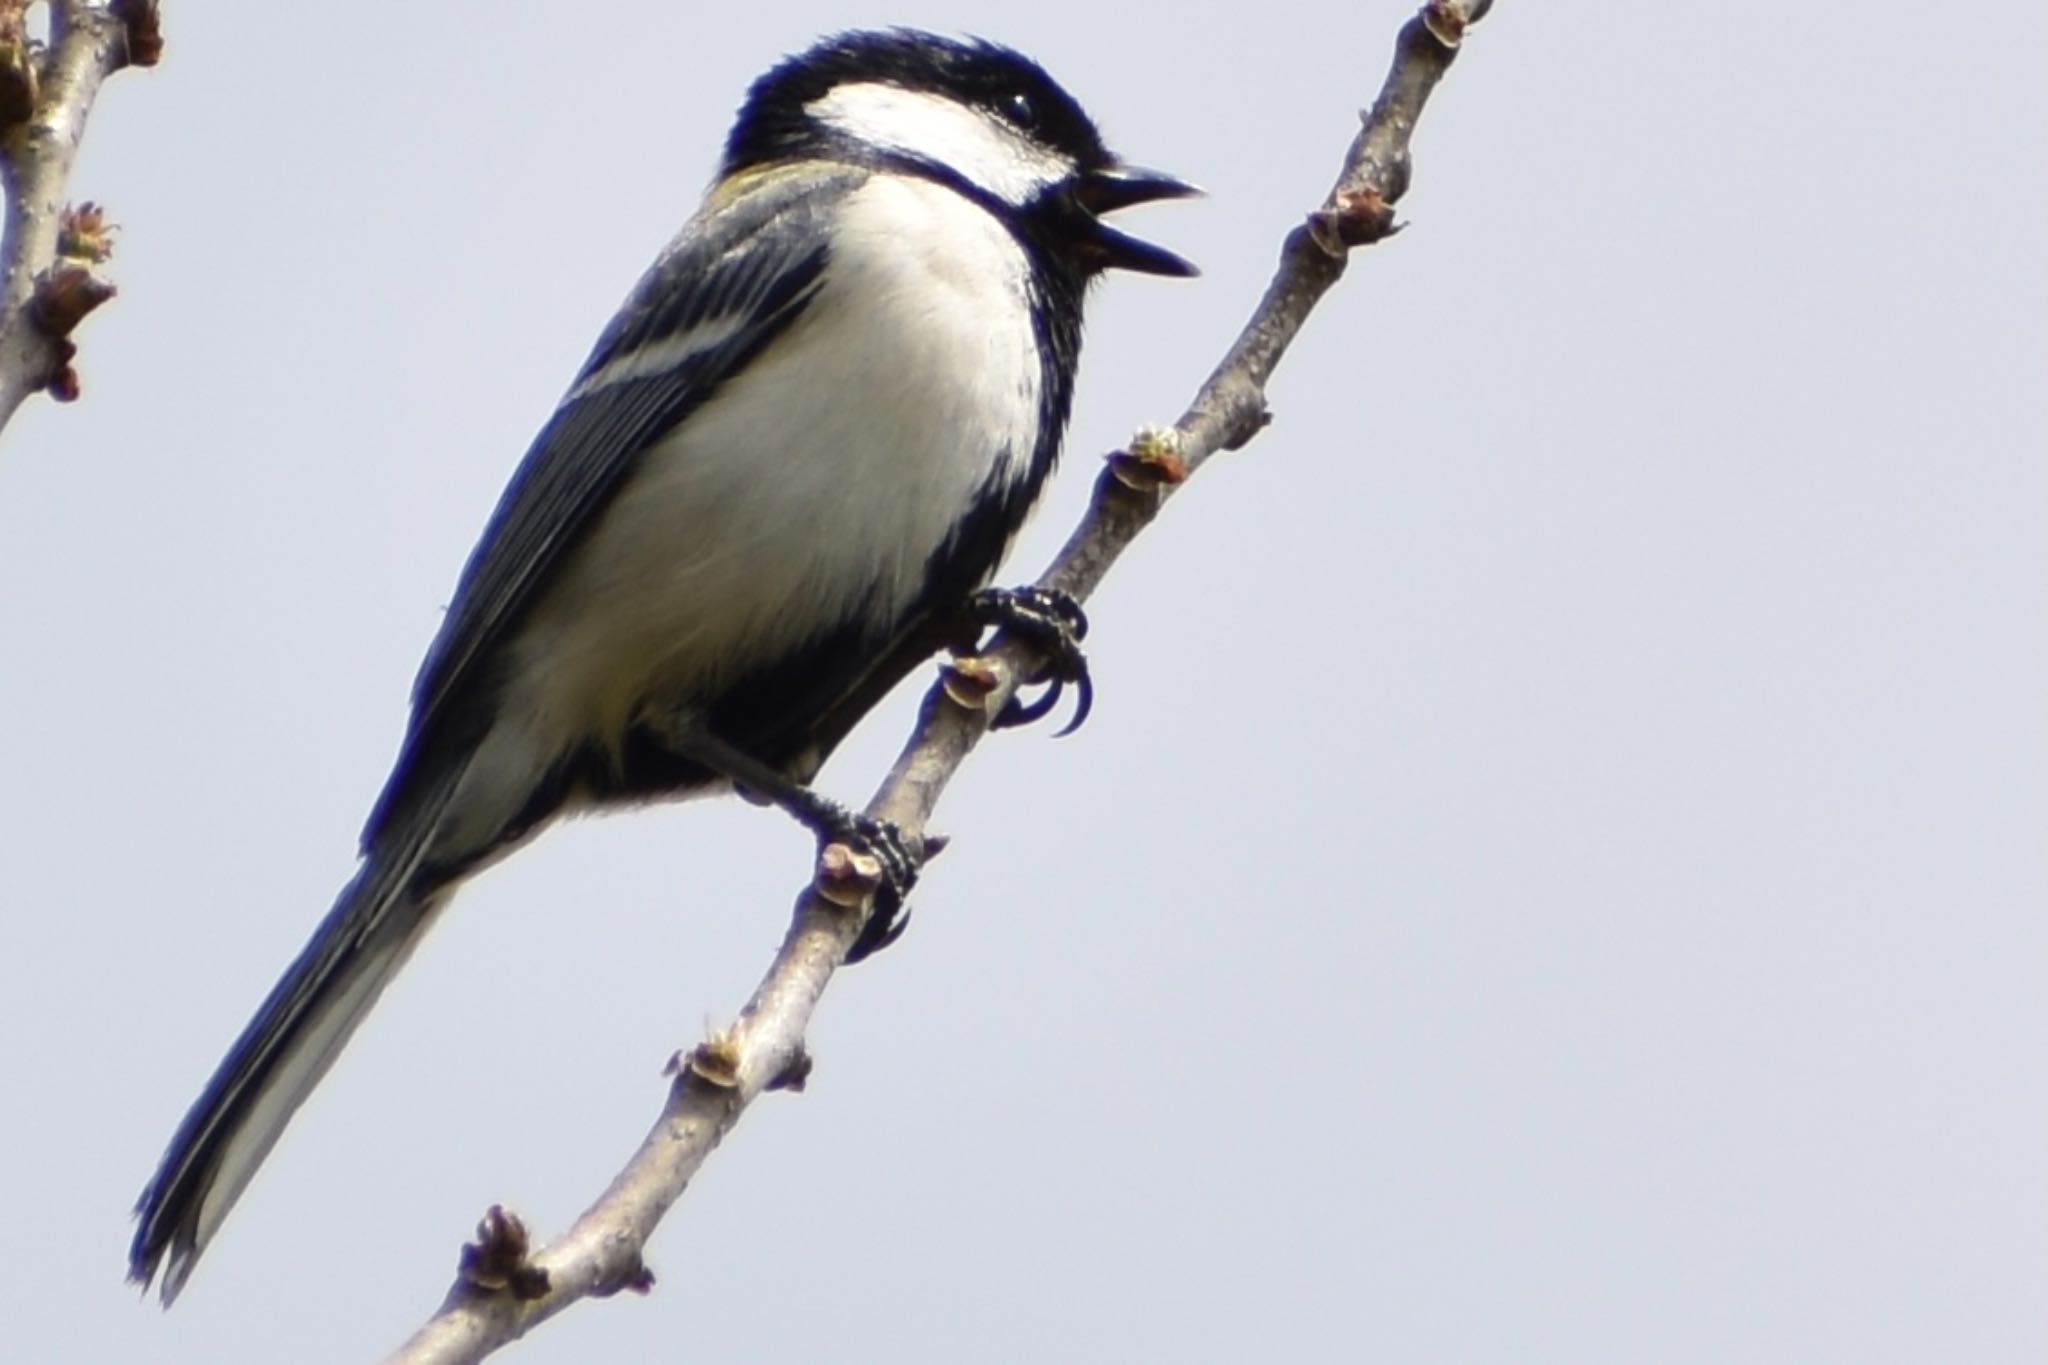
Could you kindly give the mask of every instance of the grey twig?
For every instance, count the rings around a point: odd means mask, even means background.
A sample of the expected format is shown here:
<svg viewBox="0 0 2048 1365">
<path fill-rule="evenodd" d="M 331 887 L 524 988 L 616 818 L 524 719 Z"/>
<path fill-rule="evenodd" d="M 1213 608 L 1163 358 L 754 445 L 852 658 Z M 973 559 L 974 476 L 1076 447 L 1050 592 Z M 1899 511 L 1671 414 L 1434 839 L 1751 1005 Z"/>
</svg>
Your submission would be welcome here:
<svg viewBox="0 0 2048 1365">
<path fill-rule="evenodd" d="M 494 1207 L 464 1255 L 462 1274 L 437 1313 L 389 1360 L 405 1365 L 478 1361 L 584 1297 L 653 1286 L 641 1254 L 655 1227 L 742 1113 L 763 1090 L 799 1086 L 808 1067 L 802 1044 L 814 1007 L 865 923 L 873 870 L 841 845 L 824 851 L 815 885 L 799 897 L 791 927 L 770 968 L 732 1028 L 676 1059 L 672 1089 L 658 1121 L 612 1184 L 561 1238 L 532 1251 L 517 1220 Z M 1431 0 L 1400 32 L 1391 69 L 1326 202 L 1286 237 L 1276 275 L 1241 333 L 1174 427 L 1143 431 L 1128 450 L 1112 454 L 1082 521 L 1038 585 L 1084 599 L 1177 487 L 1219 450 L 1242 446 L 1265 425 L 1265 383 L 1313 307 L 1342 274 L 1348 250 L 1397 231 L 1391 208 L 1407 186 L 1410 137 L 1426 99 L 1447 70 L 1467 27 L 1485 14 L 1492 0 Z M 955 770 L 987 731 L 989 719 L 1044 663 L 1028 641 L 1000 636 L 985 654 L 953 662 L 926 698 L 914 734 L 866 810 L 918 837 Z"/>
<path fill-rule="evenodd" d="M 4 226 L 0 226 L 0 429 L 30 394 L 45 390 L 61 400 L 77 397 L 78 381 L 70 363 L 76 351 L 69 334 L 85 314 L 114 294 L 98 269 L 110 250 L 111 231 L 96 205 L 65 206 L 69 177 L 91 107 L 104 78 L 125 65 L 154 65 L 162 50 L 155 0 L 52 0 L 47 46 L 30 42 L 26 30 L 27 0 L 0 0 L 0 189 L 5 195 Z"/>
</svg>

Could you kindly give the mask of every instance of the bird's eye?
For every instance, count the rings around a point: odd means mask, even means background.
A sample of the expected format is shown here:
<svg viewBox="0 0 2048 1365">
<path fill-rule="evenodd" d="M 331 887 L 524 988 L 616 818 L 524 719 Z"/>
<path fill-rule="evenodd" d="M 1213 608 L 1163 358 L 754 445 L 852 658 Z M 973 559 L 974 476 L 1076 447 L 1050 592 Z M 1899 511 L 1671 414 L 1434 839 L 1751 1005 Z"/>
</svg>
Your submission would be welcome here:
<svg viewBox="0 0 2048 1365">
<path fill-rule="evenodd" d="M 1038 120 L 1038 110 L 1036 104 L 1028 94 L 1018 91 L 1010 94 L 1002 101 L 1001 110 L 1005 118 L 1020 128 L 1029 131 L 1036 127 Z"/>
</svg>

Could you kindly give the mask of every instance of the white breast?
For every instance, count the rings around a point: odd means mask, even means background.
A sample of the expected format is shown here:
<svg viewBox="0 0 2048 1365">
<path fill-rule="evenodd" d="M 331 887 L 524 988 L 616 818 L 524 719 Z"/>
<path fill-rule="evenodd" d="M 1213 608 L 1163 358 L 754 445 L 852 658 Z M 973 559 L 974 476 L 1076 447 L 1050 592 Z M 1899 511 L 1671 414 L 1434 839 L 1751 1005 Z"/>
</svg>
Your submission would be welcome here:
<svg viewBox="0 0 2048 1365">
<path fill-rule="evenodd" d="M 918 595 L 929 560 L 991 477 L 1022 477 L 1037 440 L 1042 373 L 1027 300 L 1028 261 L 998 221 L 956 193 L 917 178 L 872 178 L 847 199 L 821 290 L 797 324 L 650 454 L 549 588 L 515 643 L 515 675 L 484 763 L 552 755 L 585 736 L 618 736 L 648 698 L 666 705 L 713 697 L 721 685 L 852 616 L 888 623 Z"/>
</svg>

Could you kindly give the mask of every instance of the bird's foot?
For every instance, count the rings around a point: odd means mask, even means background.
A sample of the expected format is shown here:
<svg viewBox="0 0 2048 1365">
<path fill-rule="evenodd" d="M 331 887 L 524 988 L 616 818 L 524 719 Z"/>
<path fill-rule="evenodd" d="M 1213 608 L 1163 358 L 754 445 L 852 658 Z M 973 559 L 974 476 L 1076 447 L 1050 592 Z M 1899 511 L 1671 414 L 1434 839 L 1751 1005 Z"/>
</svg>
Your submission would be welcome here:
<svg viewBox="0 0 2048 1365">
<path fill-rule="evenodd" d="M 940 835 L 912 835 L 897 825 L 850 808 L 722 740 L 696 721 L 685 717 L 665 737 L 675 752 L 729 778 L 742 792 L 774 804 L 815 834 L 820 848 L 817 889 L 835 904 L 854 910 L 872 901 L 872 909 L 846 960 L 855 962 L 893 943 L 908 926 L 907 898 L 925 861 L 944 845 Z"/>
<path fill-rule="evenodd" d="M 980 625 L 1014 631 L 1040 650 L 1048 663 L 1043 673 L 1027 681 L 1045 683 L 1045 690 L 1028 702 L 1014 695 L 990 723 L 990 729 L 1010 728 L 1035 722 L 1050 713 L 1070 683 L 1076 687 L 1077 703 L 1074 717 L 1055 736 L 1069 735 L 1083 724 L 1092 710 L 1094 692 L 1086 657 L 1080 646 L 1088 631 L 1088 620 L 1078 601 L 1064 591 L 1029 586 L 1015 589 L 984 588 L 970 599 L 970 613 Z"/>
<path fill-rule="evenodd" d="M 818 806 L 830 809 L 825 822 L 813 826 L 821 845 L 821 888 L 829 900 L 856 905 L 872 897 L 870 914 L 844 960 L 851 965 L 898 941 L 910 922 L 907 900 L 925 862 L 936 850 L 936 841 L 911 835 L 893 822 L 853 811 L 819 796 Z M 830 851 L 837 845 L 852 856 L 837 858 Z"/>
</svg>

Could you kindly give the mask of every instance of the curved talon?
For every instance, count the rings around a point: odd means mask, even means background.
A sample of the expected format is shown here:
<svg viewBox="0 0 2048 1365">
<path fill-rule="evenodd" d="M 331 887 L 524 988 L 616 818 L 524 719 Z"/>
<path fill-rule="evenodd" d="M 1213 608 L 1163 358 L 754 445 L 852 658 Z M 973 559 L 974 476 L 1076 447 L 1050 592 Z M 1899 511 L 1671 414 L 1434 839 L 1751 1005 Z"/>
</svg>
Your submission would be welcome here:
<svg viewBox="0 0 2048 1365">
<path fill-rule="evenodd" d="M 1010 729 L 1035 723 L 1051 713 L 1064 695 L 1069 677 L 1054 676 L 1039 695 L 1028 702 L 1015 695 L 990 723 L 990 730 Z M 1053 738 L 1063 738 L 1077 731 L 1091 714 L 1094 700 L 1094 687 L 1084 661 L 1078 661 L 1078 666 L 1071 677 L 1076 689 L 1077 702 L 1075 712 L 1067 724 L 1053 734 Z"/>
<path fill-rule="evenodd" d="M 1063 696 L 1066 683 L 1076 684 L 1078 701 L 1074 717 L 1054 738 L 1071 734 L 1090 716 L 1095 694 L 1085 655 L 1078 644 L 1088 632 L 1088 620 L 1078 601 L 1063 591 L 1032 586 L 1018 589 L 986 589 L 976 594 L 970 605 L 975 616 L 986 624 L 1017 631 L 1046 654 L 1045 691 L 1029 702 L 1014 696 L 990 723 L 990 729 L 1006 729 L 1032 723 L 1048 715 Z"/>
<path fill-rule="evenodd" d="M 1077 731 L 1090 716 L 1094 700 L 1094 689 L 1091 677 L 1086 667 L 1085 660 L 1081 660 L 1078 674 L 1075 680 L 1077 695 L 1076 709 L 1070 721 L 1061 729 L 1054 734 L 1054 738 L 1063 738 Z"/>
<path fill-rule="evenodd" d="M 1034 723 L 1050 713 L 1063 693 L 1065 685 L 1063 680 L 1054 677 L 1039 696 L 1028 702 L 1022 699 L 1021 694 L 1013 696 L 1000 712 L 990 721 L 989 728 L 995 730 L 1014 728 Z"/>
<path fill-rule="evenodd" d="M 845 965 L 852 965 L 894 944 L 907 929 L 910 919 L 909 909 L 900 899 L 886 898 L 880 892 L 870 918 L 844 959 Z"/>
</svg>

